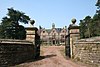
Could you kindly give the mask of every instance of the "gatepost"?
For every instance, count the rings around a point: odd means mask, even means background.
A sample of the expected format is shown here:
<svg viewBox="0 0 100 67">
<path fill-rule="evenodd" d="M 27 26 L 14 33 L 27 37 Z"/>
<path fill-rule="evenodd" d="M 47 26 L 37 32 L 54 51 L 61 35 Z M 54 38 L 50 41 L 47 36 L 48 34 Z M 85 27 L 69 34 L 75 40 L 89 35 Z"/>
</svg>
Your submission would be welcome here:
<svg viewBox="0 0 100 67">
<path fill-rule="evenodd" d="M 72 24 L 69 25 L 68 30 L 68 35 L 66 36 L 67 42 L 66 47 L 65 45 L 66 49 L 65 47 L 66 51 L 66 54 L 69 54 L 69 58 L 70 56 L 72 59 L 73 55 L 73 51 L 74 53 L 73 47 L 74 49 L 73 42 L 74 42 L 80 38 L 79 30 L 79 26 L 74 23 L 76 23 L 76 19 L 72 19 Z"/>
<path fill-rule="evenodd" d="M 26 40 L 29 41 L 33 42 L 33 44 L 35 44 L 35 40 L 37 31 L 38 29 L 35 27 L 27 27 L 26 30 Z"/>
<path fill-rule="evenodd" d="M 37 32 L 38 30 L 35 26 L 34 28 L 31 24 L 31 26 L 26 28 L 26 40 L 32 42 L 33 42 L 34 48 L 34 58 L 36 58 L 40 56 L 40 37 Z"/>
</svg>

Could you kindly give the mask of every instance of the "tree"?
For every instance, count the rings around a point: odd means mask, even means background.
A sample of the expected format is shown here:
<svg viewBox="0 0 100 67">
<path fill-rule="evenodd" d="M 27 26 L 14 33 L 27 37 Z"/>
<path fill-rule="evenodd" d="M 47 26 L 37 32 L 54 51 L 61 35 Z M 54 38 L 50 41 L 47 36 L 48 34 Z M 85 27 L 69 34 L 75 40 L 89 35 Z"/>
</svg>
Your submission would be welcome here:
<svg viewBox="0 0 100 67">
<path fill-rule="evenodd" d="M 81 20 L 80 21 L 80 32 L 81 38 L 85 38 L 89 37 L 89 39 L 92 35 L 92 33 L 91 29 L 92 31 L 91 25 L 92 27 L 92 18 L 90 16 L 86 16 L 85 19 Z"/>
<path fill-rule="evenodd" d="M 82 19 L 81 21 L 80 19 L 80 25 L 79 23 L 80 27 L 80 36 L 81 38 L 85 38 L 85 34 L 86 30 L 85 31 L 86 27 L 85 24 Z"/>
<path fill-rule="evenodd" d="M 100 36 L 100 29 L 99 31 L 100 25 L 100 0 L 98 0 L 96 4 L 97 8 L 96 13 L 93 17 L 93 19 L 94 25 L 93 23 L 94 29 L 94 35 L 96 36 Z"/>
<path fill-rule="evenodd" d="M 96 4 L 97 8 L 96 14 L 95 14 L 92 19 L 90 16 L 86 16 L 85 19 L 81 20 L 80 21 L 80 32 L 81 38 L 92 37 L 96 36 L 100 36 L 100 28 L 99 30 L 100 26 L 100 0 L 98 0 Z"/>
<path fill-rule="evenodd" d="M 15 10 L 12 8 L 8 8 L 8 11 L 7 16 L 2 18 L 2 21 L 0 27 L 0 38 L 4 38 L 15 39 L 25 39 L 26 34 L 25 29 L 22 25 L 19 25 L 19 23 L 24 23 L 25 24 L 29 22 L 30 20 L 29 16 L 25 15 L 26 14 L 17 10 Z"/>
<path fill-rule="evenodd" d="M 92 35 L 96 36 L 100 36 L 100 15 L 99 14 L 95 14 L 93 17 L 93 27 L 94 25 L 93 29 L 94 33 L 93 31 L 94 34 Z"/>
<path fill-rule="evenodd" d="M 98 0 L 96 4 L 97 8 L 97 13 L 100 14 L 100 0 Z"/>
</svg>

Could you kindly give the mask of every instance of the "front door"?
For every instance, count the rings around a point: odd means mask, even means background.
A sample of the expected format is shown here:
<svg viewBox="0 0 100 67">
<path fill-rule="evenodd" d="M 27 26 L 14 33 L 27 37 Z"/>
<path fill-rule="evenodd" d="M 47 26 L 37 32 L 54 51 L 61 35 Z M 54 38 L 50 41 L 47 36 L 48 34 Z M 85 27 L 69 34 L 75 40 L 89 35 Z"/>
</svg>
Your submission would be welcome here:
<svg viewBox="0 0 100 67">
<path fill-rule="evenodd" d="M 55 40 L 53 40 L 53 44 L 55 44 Z"/>
</svg>

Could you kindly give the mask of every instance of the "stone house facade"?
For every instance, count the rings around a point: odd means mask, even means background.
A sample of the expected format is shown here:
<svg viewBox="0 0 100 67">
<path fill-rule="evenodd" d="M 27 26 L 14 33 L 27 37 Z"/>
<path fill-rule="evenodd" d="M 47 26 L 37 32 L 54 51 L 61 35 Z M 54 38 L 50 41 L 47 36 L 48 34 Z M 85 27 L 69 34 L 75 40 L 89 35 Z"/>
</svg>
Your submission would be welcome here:
<svg viewBox="0 0 100 67">
<path fill-rule="evenodd" d="M 67 34 L 67 27 L 65 25 L 65 28 L 55 28 L 55 24 L 53 22 L 52 27 L 51 29 L 44 29 L 46 28 L 39 29 L 38 34 L 39 32 L 40 38 L 42 43 L 54 45 L 53 44 L 57 45 L 64 44 L 65 44 L 65 37 Z"/>
</svg>

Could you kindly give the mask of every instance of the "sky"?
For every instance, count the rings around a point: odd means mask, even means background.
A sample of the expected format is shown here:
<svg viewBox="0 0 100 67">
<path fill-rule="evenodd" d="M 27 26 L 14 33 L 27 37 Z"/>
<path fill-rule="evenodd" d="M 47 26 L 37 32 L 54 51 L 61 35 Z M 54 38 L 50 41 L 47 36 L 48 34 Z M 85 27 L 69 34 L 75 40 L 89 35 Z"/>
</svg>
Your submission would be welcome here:
<svg viewBox="0 0 100 67">
<path fill-rule="evenodd" d="M 16 10 L 22 11 L 23 12 L 27 15 L 33 20 L 35 20 L 35 22 L 34 26 L 38 28 L 40 26 L 42 26 L 44 28 L 51 28 L 53 22 L 54 24 L 55 22 L 55 26 L 58 28 L 64 28 L 62 27 L 66 26 L 68 27 L 70 23 L 71 25 L 71 20 L 72 18 L 76 18 L 77 22 L 75 23 L 78 24 L 81 22 L 79 21 L 85 18 L 85 17 L 89 15 L 89 16 L 94 17 L 92 16 L 96 13 L 96 9 L 97 9 L 95 5 L 97 0 L 0 0 L 0 23 L 2 19 L 2 18 L 6 16 L 7 12 L 7 8 L 11 8 L 12 7 Z M 29 25 L 29 24 L 24 25 L 23 23 L 23 25 L 26 27 L 30 26 Z"/>
</svg>

